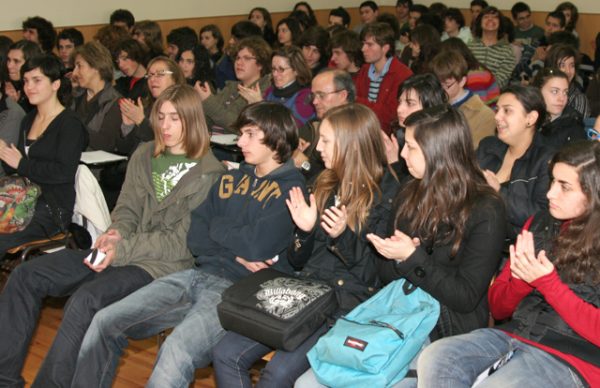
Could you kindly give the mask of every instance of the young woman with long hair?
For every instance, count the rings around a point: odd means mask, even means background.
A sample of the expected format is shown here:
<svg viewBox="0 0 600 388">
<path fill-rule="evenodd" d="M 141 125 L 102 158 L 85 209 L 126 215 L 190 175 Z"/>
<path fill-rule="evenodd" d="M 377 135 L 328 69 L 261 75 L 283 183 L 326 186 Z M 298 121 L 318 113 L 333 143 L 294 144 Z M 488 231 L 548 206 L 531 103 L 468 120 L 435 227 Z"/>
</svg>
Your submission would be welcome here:
<svg viewBox="0 0 600 388">
<path fill-rule="evenodd" d="M 321 153 L 326 169 L 318 176 L 308 204 L 300 188 L 291 189 L 287 204 L 296 227 L 296 238 L 287 255 L 290 264 L 300 272 L 300 277 L 324 282 L 334 287 L 339 306 L 335 316 L 340 316 L 371 296 L 378 287 L 375 264 L 376 254 L 365 238 L 366 233 L 384 233 L 391 206 L 390 201 L 396 190 L 396 182 L 386 171 L 386 164 L 377 116 L 369 109 L 357 103 L 331 109 L 324 117 L 320 127 L 320 138 L 316 149 Z M 255 361 L 273 349 L 233 332 L 229 332 L 213 349 L 213 364 L 218 385 L 226 387 L 251 387 L 249 369 Z M 291 387 L 298 376 L 310 367 L 305 354 L 328 328 L 324 325 L 295 350 L 290 352 L 278 350 L 263 371 L 258 386 Z"/>
<path fill-rule="evenodd" d="M 580 53 L 576 48 L 566 44 L 555 44 L 549 49 L 543 67 L 554 68 L 558 69 L 566 74 L 569 82 L 568 99 L 567 105 L 571 107 L 579 113 L 585 120 L 589 115 L 589 104 L 586 96 L 582 91 L 582 81 L 577 72 L 580 62 Z"/>
<path fill-rule="evenodd" d="M 567 105 L 568 100 L 569 82 L 568 76 L 563 72 L 555 68 L 542 68 L 536 75 L 531 85 L 540 89 L 546 106 L 546 119 L 541 128 L 541 134 L 546 138 L 547 142 L 557 149 L 569 142 L 586 139 L 586 134 L 584 128 L 583 120 L 580 114 L 571 107 Z"/>
<path fill-rule="evenodd" d="M 503 201 L 488 185 L 478 166 L 472 143 L 471 132 L 461 113 L 453 107 L 442 105 L 415 112 L 406 119 L 405 143 L 402 153 L 412 177 L 397 194 L 395 205 L 395 219 L 385 239 L 370 233 L 367 237 L 383 258 L 377 260 L 380 277 L 384 285 L 402 277 L 427 292 L 440 302 L 441 314 L 438 323 L 430 335 L 431 340 L 468 332 L 488 325 L 488 309 L 485 299 L 490 281 L 498 269 L 505 233 L 505 215 Z"/>
<path fill-rule="evenodd" d="M 600 382 L 600 313 L 599 307 L 600 293 L 600 243 L 597 237 L 597 227 L 600 222 L 600 143 L 584 141 L 568 144 L 555 155 L 550 165 L 552 180 L 548 193 L 549 207 L 532 216 L 515 244 L 510 249 L 510 259 L 492 285 L 489 292 L 489 304 L 493 317 L 498 320 L 509 320 L 492 329 L 483 329 L 435 343 L 420 356 L 418 371 L 420 386 L 428 387 L 449 386 L 470 388 L 479 375 L 500 359 L 505 359 L 504 364 L 482 382 L 481 386 L 555 386 L 568 387 L 598 386 Z"/>
<path fill-rule="evenodd" d="M 262 7 L 255 7 L 249 12 L 248 19 L 261 28 L 263 38 L 270 46 L 274 45 L 276 41 L 276 37 L 275 33 L 273 29 L 273 25 L 271 15 L 267 9 Z"/>
<path fill-rule="evenodd" d="M 531 86 L 512 86 L 503 90 L 497 105 L 496 118 L 497 135 L 482 139 L 477 150 L 478 161 L 489 185 L 501 195 L 507 207 L 508 225 L 507 236 L 509 240 L 514 240 L 529 216 L 547 206 L 546 192 L 549 181 L 547 164 L 554 154 L 556 150 L 547 144 L 538 131 L 546 116 L 546 107 L 540 90 Z"/>
</svg>

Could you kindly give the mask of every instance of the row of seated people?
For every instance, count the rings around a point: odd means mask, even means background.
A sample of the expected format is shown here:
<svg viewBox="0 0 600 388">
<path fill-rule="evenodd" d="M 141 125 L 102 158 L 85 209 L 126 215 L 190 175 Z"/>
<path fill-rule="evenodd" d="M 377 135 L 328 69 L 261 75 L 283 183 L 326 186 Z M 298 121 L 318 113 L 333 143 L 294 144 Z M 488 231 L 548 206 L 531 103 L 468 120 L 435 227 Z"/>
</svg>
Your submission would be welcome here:
<svg viewBox="0 0 600 388">
<path fill-rule="evenodd" d="M 243 108 L 231 128 L 240 134 L 238 144 L 246 161 L 236 170 L 226 172 L 210 151 L 209 133 L 199 92 L 187 85 L 172 85 L 157 97 L 150 114 L 155 141 L 140 145 L 130 160 L 123 189 L 112 215 L 113 225 L 96 241 L 96 248 L 106 253 L 105 261 L 96 266 L 82 261 L 90 251 L 63 250 L 20 265 L 14 271 L 0 297 L 0 383 L 9 386 L 23 384 L 20 374 L 44 296 L 70 296 L 58 333 L 33 386 L 110 386 L 128 337 L 143 338 L 174 327 L 160 351 L 148 386 L 186 386 L 193 378 L 194 370 L 212 362 L 219 386 L 249 386 L 248 366 L 272 349 L 221 328 L 215 310 L 224 289 L 253 272 L 269 267 L 326 282 L 335 288 L 339 306 L 333 321 L 395 279 L 404 277 L 439 300 L 445 313 L 430 336 L 431 342 L 488 326 L 487 287 L 500 265 L 506 238 L 522 228 L 529 216 L 536 214 L 529 227 L 536 239 L 524 232 L 510 249 L 510 260 L 490 292 L 493 316 L 504 319 L 515 313 L 516 324 L 493 334 L 506 342 L 537 348 L 552 373 L 526 374 L 528 379 L 598 383 L 597 307 L 598 273 L 593 225 L 596 217 L 600 150 L 598 142 L 575 142 L 557 153 L 538 132 L 547 110 L 542 91 L 530 86 L 511 86 L 499 96 L 496 117 L 498 135 L 482 139 L 476 154 L 471 128 L 457 109 L 444 103 L 448 98 L 435 75 L 416 75 L 401 85 L 397 116 L 402 127 L 400 144 L 382 134 L 380 118 L 365 105 L 350 103 L 357 93 L 348 73 L 332 70 L 317 75 L 311 83 L 320 123 L 315 149 L 324 165 L 307 195 L 304 178 L 293 162 L 299 143 L 297 120 L 291 110 L 276 102 L 256 102 Z M 39 124 L 23 128 L 23 143 L 0 150 L 0 158 L 24 175 L 35 161 L 28 155 L 53 132 L 47 132 L 61 114 L 78 122 L 82 139 L 86 132 L 78 119 L 58 102 L 59 64 L 51 56 L 28 60 L 23 69 L 28 97 L 38 107 L 30 117 Z M 310 385 L 314 383 L 305 354 L 329 325 L 325 325 L 293 352 L 278 351 L 262 373 L 261 382 L 277 386 Z M 540 325 L 557 325 L 560 340 L 551 347 L 532 332 Z M 517 304 L 535 290 L 531 296 L 544 301 L 532 310 L 520 311 Z M 539 321 L 525 319 L 537 311 L 550 311 L 552 318 L 542 315 Z M 503 370 L 522 369 L 525 362 L 508 364 Z M 402 162 L 391 160 L 401 147 Z M 66 127 L 58 126 L 55 132 L 65 135 Z M 35 128 L 45 136 L 29 136 Z M 517 355 L 530 361 L 529 351 Z"/>
</svg>

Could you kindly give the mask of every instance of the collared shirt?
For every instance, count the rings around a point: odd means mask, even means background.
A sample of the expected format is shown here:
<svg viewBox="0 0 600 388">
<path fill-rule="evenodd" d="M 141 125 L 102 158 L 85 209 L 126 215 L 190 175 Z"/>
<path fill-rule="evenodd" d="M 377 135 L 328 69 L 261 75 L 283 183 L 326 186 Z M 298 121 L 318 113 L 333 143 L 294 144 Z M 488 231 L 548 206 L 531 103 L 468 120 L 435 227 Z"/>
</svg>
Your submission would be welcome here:
<svg viewBox="0 0 600 388">
<path fill-rule="evenodd" d="M 382 69 L 381 73 L 377 74 L 375 69 L 375 65 L 373 64 L 370 65 L 368 73 L 368 76 L 370 80 L 368 96 L 368 100 L 372 102 L 376 102 L 378 96 L 381 83 L 384 77 L 387 73 L 391 64 L 393 57 L 392 55 L 386 62 L 383 69 Z"/>
</svg>

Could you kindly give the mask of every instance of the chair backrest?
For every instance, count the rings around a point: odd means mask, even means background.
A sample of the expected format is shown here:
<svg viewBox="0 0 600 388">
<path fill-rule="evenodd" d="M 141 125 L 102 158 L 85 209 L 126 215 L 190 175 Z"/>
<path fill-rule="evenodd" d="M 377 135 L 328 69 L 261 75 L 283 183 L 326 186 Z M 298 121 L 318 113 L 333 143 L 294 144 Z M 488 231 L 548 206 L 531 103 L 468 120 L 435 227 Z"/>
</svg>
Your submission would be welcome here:
<svg viewBox="0 0 600 388">
<path fill-rule="evenodd" d="M 91 236 L 94 244 L 97 237 L 108 229 L 111 223 L 110 214 L 103 194 L 98 181 L 86 165 L 80 164 L 76 173 L 75 182 L 76 198 L 73 216 L 73 222 L 80 224 L 87 229 Z"/>
</svg>

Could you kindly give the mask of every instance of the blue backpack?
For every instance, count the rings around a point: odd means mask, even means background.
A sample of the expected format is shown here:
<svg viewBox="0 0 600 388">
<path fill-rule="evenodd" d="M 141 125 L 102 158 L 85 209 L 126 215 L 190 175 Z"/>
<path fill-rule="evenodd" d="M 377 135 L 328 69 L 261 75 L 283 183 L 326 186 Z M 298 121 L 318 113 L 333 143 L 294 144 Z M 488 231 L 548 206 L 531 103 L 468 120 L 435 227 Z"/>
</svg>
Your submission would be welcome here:
<svg viewBox="0 0 600 388">
<path fill-rule="evenodd" d="M 391 283 L 372 297 L 355 308 L 348 314 L 338 320 L 328 333 L 323 336 L 307 354 L 308 359 L 319 382 L 330 387 L 385 387 L 390 386 L 401 380 L 407 373 L 411 362 L 419 351 L 437 322 L 440 310 L 439 302 L 424 291 L 414 286 L 403 278 Z"/>
</svg>

